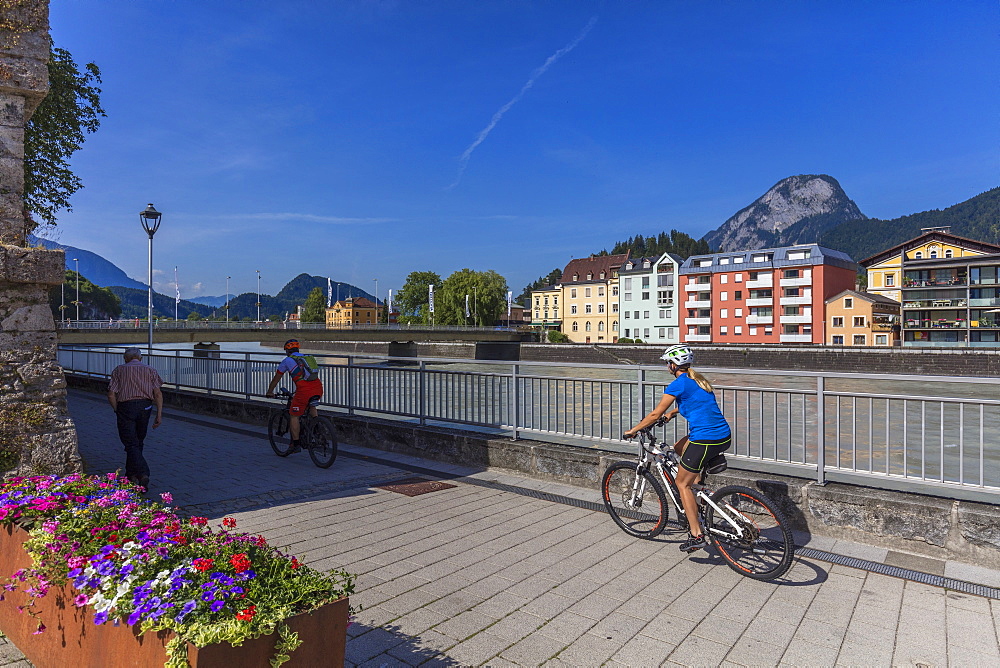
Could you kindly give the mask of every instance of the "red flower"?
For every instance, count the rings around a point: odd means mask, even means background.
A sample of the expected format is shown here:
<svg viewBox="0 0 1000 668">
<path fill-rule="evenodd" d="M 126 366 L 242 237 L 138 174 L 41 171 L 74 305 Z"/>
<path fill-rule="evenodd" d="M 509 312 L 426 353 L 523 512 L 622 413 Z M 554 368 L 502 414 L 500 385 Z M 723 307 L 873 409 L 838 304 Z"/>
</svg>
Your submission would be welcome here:
<svg viewBox="0 0 1000 668">
<path fill-rule="evenodd" d="M 203 572 L 209 570 L 213 567 L 214 561 L 209 558 L 199 558 L 194 560 L 193 564 L 196 569 Z"/>
<path fill-rule="evenodd" d="M 190 524 L 196 526 L 203 526 L 207 524 L 208 520 L 206 517 L 200 517 L 194 516 L 189 519 Z"/>
<path fill-rule="evenodd" d="M 231 556 L 230 563 L 236 572 L 241 573 L 250 568 L 251 562 L 249 558 L 247 558 L 246 554 L 241 553 Z"/>
<path fill-rule="evenodd" d="M 108 536 L 108 542 L 114 544 L 119 542 L 119 537 L 117 533 L 113 533 Z"/>
<path fill-rule="evenodd" d="M 236 614 L 236 618 L 243 621 L 250 621 L 255 616 L 256 612 L 255 605 L 252 605 L 247 608 L 243 610 Z"/>
<path fill-rule="evenodd" d="M 298 569 L 302 564 L 295 557 L 291 557 L 291 567 L 294 569 Z"/>
<path fill-rule="evenodd" d="M 236 528 L 236 519 L 229 517 L 225 517 L 222 521 L 222 525 L 227 528 Z"/>
</svg>

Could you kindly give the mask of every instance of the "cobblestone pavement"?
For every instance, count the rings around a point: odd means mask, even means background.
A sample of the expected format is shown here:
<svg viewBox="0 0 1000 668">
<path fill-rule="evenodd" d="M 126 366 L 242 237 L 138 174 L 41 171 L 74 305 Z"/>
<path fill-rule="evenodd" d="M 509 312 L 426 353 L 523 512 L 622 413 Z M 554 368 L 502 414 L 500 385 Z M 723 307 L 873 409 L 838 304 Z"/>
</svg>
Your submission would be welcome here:
<svg viewBox="0 0 1000 668">
<path fill-rule="evenodd" d="M 633 666 L 682 665 L 789 666 L 1000 666 L 1000 602 L 825 562 L 799 559 L 781 582 L 763 583 L 740 577 L 709 550 L 688 557 L 678 552 L 679 533 L 648 542 L 627 537 L 603 512 L 531 496 L 531 489 L 599 502 L 597 492 L 535 481 L 497 471 L 479 471 L 347 446 L 331 470 L 316 469 L 305 454 L 282 459 L 274 456 L 258 428 L 168 410 L 162 427 L 146 439 L 154 492 L 172 490 L 176 503 L 217 519 L 230 513 L 244 530 L 261 533 L 317 568 L 344 568 L 358 576 L 358 590 L 351 602 L 364 607 L 349 629 L 348 664 L 360 666 L 462 665 Z M 73 391 L 69 403 L 90 472 L 102 472 L 122 466 L 124 457 L 104 398 Z M 453 487 L 410 498 L 375 486 L 413 475 L 415 467 L 434 470 Z M 0 665 L 9 660 L 0 645 Z M 493 479 L 504 486 L 483 485 Z"/>
</svg>

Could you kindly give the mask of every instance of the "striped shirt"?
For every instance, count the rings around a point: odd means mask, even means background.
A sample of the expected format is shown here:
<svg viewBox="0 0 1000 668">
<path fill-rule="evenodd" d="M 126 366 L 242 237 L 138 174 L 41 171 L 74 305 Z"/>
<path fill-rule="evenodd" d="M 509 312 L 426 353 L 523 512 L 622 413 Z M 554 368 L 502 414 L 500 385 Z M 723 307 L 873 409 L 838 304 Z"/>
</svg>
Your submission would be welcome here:
<svg viewBox="0 0 1000 668">
<path fill-rule="evenodd" d="M 132 359 L 126 363 L 118 366 L 112 371 L 109 387 L 109 391 L 114 393 L 119 402 L 141 399 L 153 400 L 155 391 L 164 383 L 155 369 L 136 359 Z"/>
</svg>

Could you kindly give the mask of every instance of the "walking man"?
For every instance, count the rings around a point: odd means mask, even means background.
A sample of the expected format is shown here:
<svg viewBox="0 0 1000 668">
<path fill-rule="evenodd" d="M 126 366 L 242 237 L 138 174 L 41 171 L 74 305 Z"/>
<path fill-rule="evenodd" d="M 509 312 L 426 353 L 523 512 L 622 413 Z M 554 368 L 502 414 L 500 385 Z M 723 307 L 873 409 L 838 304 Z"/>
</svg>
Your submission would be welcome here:
<svg viewBox="0 0 1000 668">
<path fill-rule="evenodd" d="M 148 490 L 149 480 L 149 467 L 143 455 L 143 445 L 154 403 L 157 411 L 152 428 L 157 428 L 161 423 L 163 398 L 159 387 L 164 383 L 156 370 L 141 361 L 142 355 L 138 347 L 127 348 L 124 354 L 125 363 L 118 366 L 112 371 L 107 397 L 111 406 L 116 413 L 119 436 L 126 453 L 125 474 L 130 481 Z"/>
</svg>

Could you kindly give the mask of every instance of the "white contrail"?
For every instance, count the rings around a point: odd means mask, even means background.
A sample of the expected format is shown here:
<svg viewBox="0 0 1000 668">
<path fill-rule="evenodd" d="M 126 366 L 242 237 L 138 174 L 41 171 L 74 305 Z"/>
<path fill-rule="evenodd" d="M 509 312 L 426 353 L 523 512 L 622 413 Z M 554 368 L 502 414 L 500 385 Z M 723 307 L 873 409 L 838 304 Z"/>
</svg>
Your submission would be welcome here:
<svg viewBox="0 0 1000 668">
<path fill-rule="evenodd" d="M 484 141 L 506 112 L 518 102 L 534 84 L 539 77 L 543 74 L 557 61 L 572 50 L 585 38 L 596 22 L 598 18 L 594 15 L 575 39 L 549 57 L 542 66 L 536 69 L 517 94 L 494 114 L 489 124 L 481 131 L 473 142 L 465 149 L 460 158 L 458 174 L 455 181 L 445 189 L 450 190 L 457 186 L 463 175 L 469 160 L 475 149 Z"/>
</svg>

